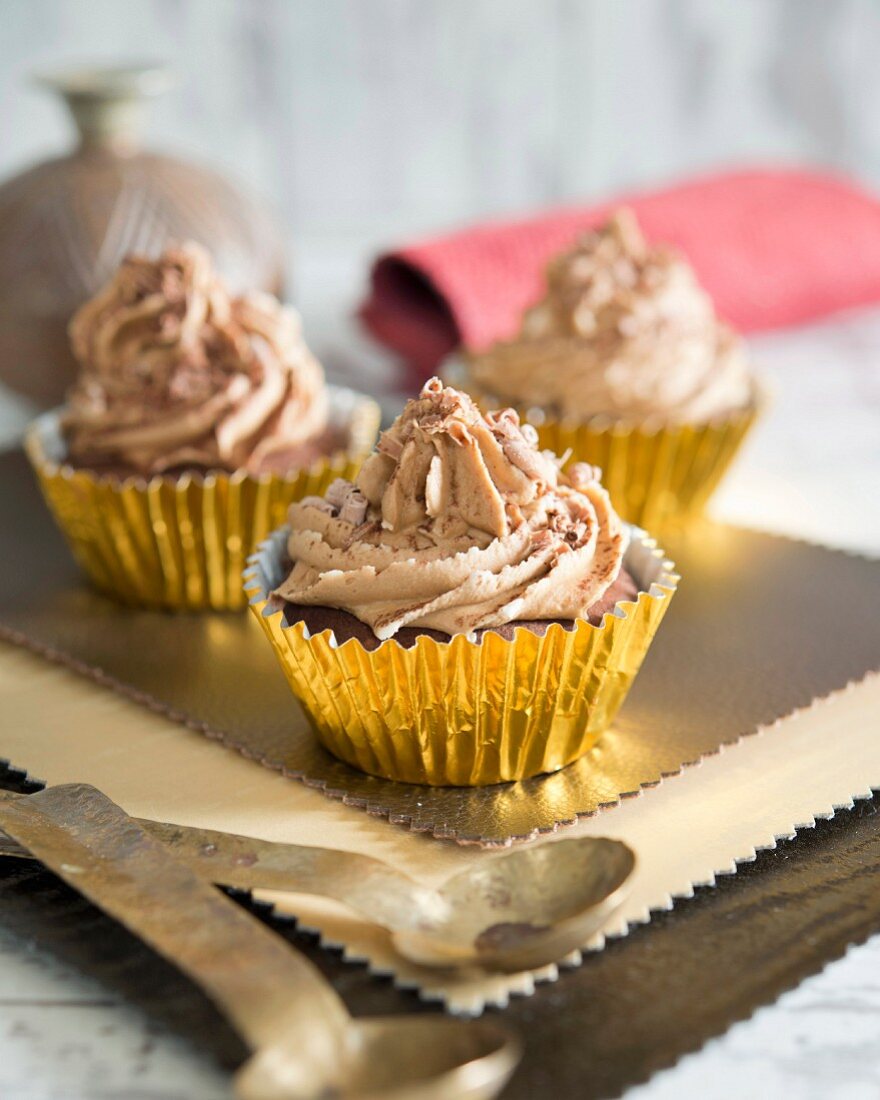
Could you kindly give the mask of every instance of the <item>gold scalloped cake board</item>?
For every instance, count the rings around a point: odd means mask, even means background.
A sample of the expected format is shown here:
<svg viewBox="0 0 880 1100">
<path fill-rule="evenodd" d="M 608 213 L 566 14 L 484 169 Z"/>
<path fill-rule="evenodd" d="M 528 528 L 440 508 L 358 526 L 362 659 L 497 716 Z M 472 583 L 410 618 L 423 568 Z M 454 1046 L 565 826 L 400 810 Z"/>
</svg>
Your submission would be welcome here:
<svg viewBox="0 0 880 1100">
<path fill-rule="evenodd" d="M 429 886 L 478 861 L 497 857 L 493 853 L 418 836 L 346 806 L 231 753 L 114 693 L 26 652 L 0 644 L 0 754 L 49 784 L 81 780 L 97 785 L 132 814 L 284 841 L 348 849 L 381 858 Z M 695 889 L 785 837 L 880 787 L 880 675 L 876 674 L 743 740 L 654 788 L 577 823 L 564 834 L 617 836 L 635 849 L 639 860 L 627 899 L 604 931 L 607 936 L 621 935 Z M 322 943 L 343 947 L 348 959 L 366 961 L 374 973 L 392 975 L 399 986 L 417 988 L 422 998 L 443 1000 L 451 1012 L 477 1013 L 487 1004 L 504 1005 L 512 995 L 530 995 L 538 982 L 555 980 L 558 966 L 508 976 L 432 971 L 408 963 L 393 952 L 387 935 L 324 901 L 262 892 L 259 896 L 321 933 Z M 584 948 L 601 949 L 605 939 L 600 936 Z M 581 954 L 574 954 L 559 965 L 577 965 Z"/>
<path fill-rule="evenodd" d="M 464 843 L 503 845 L 558 828 L 661 779 L 880 667 L 880 564 L 821 547 L 708 522 L 665 542 L 682 576 L 682 583 L 614 727 L 585 758 L 556 774 L 520 783 L 478 789 L 430 788 L 394 783 L 360 774 L 328 755 L 314 740 L 256 623 L 246 614 L 174 614 L 124 609 L 88 589 L 79 577 L 45 509 L 21 454 L 0 455 L 0 501 L 13 521 L 0 525 L 0 635 L 60 660 L 160 712 L 336 798 L 417 830 Z"/>
<path fill-rule="evenodd" d="M 268 837 L 363 851 L 388 861 L 430 884 L 493 854 L 416 835 L 361 812 L 364 807 L 427 832 L 499 845 L 583 816 L 565 835 L 614 835 L 632 843 L 640 860 L 630 897 L 605 933 L 617 934 L 766 846 L 880 786 L 880 675 L 865 675 L 880 664 L 880 565 L 821 548 L 709 524 L 672 546 L 685 579 L 618 724 L 588 759 L 550 778 L 480 791 L 416 789 L 361 777 L 319 752 L 296 717 L 286 686 L 259 631 L 245 616 L 179 616 L 123 611 L 82 587 L 37 499 L 20 456 L 0 457 L 0 495 L 10 521 L 0 532 L 0 621 L 9 640 L 51 652 L 85 677 L 8 646 L 0 646 L 0 755 L 51 783 L 76 780 L 94 782 L 134 814 Z M 463 1013 L 531 992 L 536 981 L 555 978 L 557 967 L 506 977 L 424 971 L 394 956 L 385 935 L 324 904 L 288 895 L 274 900 L 355 957 Z M 170 716 L 276 766 L 263 768 L 168 720 Z M 282 766 L 306 780 L 295 784 L 276 770 Z M 650 785 L 641 797 L 620 799 Z M 328 791 L 353 805 L 324 798 Z M 701 767 L 681 769 L 701 757 Z"/>
</svg>

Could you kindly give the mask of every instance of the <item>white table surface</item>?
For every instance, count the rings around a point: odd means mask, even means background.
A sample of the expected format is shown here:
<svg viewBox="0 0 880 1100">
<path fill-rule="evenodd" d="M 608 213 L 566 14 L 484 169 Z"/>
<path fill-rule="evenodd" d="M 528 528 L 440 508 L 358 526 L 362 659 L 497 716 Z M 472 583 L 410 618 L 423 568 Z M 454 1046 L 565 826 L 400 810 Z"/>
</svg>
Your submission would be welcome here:
<svg viewBox="0 0 880 1100">
<path fill-rule="evenodd" d="M 722 519 L 805 537 L 876 556 L 880 550 L 880 313 L 866 312 L 798 331 L 764 336 L 753 341 L 755 355 L 777 390 L 774 409 L 757 431 L 717 497 L 714 512 Z M 197 1052 L 97 985 L 0 927 L 0 1098 L 11 1100 L 225 1100 L 231 1096 L 228 1080 Z M 880 940 L 877 936 L 677 1065 L 628 1093 L 629 1100 L 677 1100 L 681 1096 L 736 1097 L 784 1097 L 796 1100 L 862 1099 L 880 1096 Z M 382 354 L 362 339 L 347 318 L 358 291 L 364 258 L 360 250 L 299 249 L 299 285 L 308 289 L 301 302 L 308 334 L 331 374 L 364 388 L 388 388 L 394 369 Z M 0 444 L 14 439 L 29 410 L 0 394 Z"/>
</svg>

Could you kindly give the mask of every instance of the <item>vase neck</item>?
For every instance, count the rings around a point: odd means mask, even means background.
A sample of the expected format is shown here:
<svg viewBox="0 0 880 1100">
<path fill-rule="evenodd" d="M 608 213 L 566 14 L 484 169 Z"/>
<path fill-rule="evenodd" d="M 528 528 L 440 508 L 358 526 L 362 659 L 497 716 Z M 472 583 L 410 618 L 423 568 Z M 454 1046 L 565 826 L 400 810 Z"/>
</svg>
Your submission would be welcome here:
<svg viewBox="0 0 880 1100">
<path fill-rule="evenodd" d="M 146 101 L 165 92 L 173 83 L 172 74 L 164 67 L 143 65 L 108 68 L 73 68 L 35 75 L 37 84 L 61 96 L 74 122 L 82 149 L 103 150 L 119 154 L 131 154 L 139 148 L 141 124 Z"/>
</svg>

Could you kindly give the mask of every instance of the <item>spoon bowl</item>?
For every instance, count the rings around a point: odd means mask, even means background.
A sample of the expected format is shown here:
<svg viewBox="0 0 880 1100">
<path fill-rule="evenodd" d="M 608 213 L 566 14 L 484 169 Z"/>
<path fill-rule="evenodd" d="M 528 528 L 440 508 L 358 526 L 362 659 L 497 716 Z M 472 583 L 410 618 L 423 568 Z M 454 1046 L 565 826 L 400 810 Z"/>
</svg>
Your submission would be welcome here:
<svg viewBox="0 0 880 1100">
<path fill-rule="evenodd" d="M 485 1100 L 498 1094 L 511 1075 L 520 1058 L 520 1045 L 503 1029 L 489 1021 L 463 1021 L 431 1014 L 411 1017 L 381 1017 L 352 1021 L 345 1034 L 332 1090 L 342 1100 L 445 1100 L 448 1096 L 461 1100 Z M 261 1050 L 246 1063 L 235 1078 L 236 1095 L 242 1100 L 298 1100 L 315 1095 L 313 1080 L 303 1078 L 300 1054 L 293 1045 L 281 1044 Z"/>
<path fill-rule="evenodd" d="M 509 971 L 543 966 L 585 946 L 623 900 L 636 861 L 633 851 L 621 841 L 605 838 L 572 838 L 514 851 L 480 863 L 452 877 L 437 891 L 445 903 L 445 913 L 433 923 L 394 932 L 394 946 L 405 956 L 426 966 L 461 966 L 470 964 L 488 969 Z"/>
</svg>

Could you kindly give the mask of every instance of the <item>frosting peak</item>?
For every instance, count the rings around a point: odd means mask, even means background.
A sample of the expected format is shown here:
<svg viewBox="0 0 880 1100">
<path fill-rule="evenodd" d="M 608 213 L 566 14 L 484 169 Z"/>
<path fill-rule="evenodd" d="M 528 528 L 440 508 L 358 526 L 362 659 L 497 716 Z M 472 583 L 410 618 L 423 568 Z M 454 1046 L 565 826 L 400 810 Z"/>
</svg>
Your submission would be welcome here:
<svg viewBox="0 0 880 1100">
<path fill-rule="evenodd" d="M 430 524 L 437 533 L 471 529 L 497 538 L 511 533 L 513 516 L 557 479 L 556 462 L 537 451 L 537 435 L 530 426 L 521 427 L 513 410 L 483 416 L 470 398 L 432 379 L 380 440 L 375 453 L 366 460 L 356 483 L 368 502 L 380 511 L 383 529 L 394 532 Z"/>
<path fill-rule="evenodd" d="M 404 625 L 425 626 L 451 634 L 466 633 L 520 619 L 582 618 L 618 577 L 626 536 L 593 467 L 579 464 L 563 475 L 553 454 L 538 451 L 536 433 L 510 409 L 483 416 L 469 397 L 432 379 L 384 434 L 354 484 L 337 480 L 323 498 L 309 497 L 291 506 L 289 550 L 294 568 L 277 593 L 294 604 L 339 607 L 369 624 L 379 638 L 390 638 Z"/>
<path fill-rule="evenodd" d="M 208 252 L 193 242 L 169 249 L 155 261 L 134 255 L 126 259 L 108 285 L 76 313 L 70 324 L 71 345 L 82 371 L 70 394 L 64 425 L 71 457 L 81 463 L 120 462 L 148 475 L 181 465 L 232 470 L 243 467 L 255 472 L 322 432 L 326 424 L 327 402 L 322 369 L 303 343 L 297 315 L 266 294 L 254 293 L 233 299 L 214 273 Z"/>
<path fill-rule="evenodd" d="M 631 210 L 619 210 L 602 229 L 583 235 L 570 250 L 557 256 L 547 267 L 546 295 L 525 313 L 518 338 L 497 344 L 472 360 L 471 369 L 476 384 L 495 397 L 548 408 L 559 415 L 582 419 L 597 415 L 639 420 L 698 421 L 749 403 L 752 385 L 746 355 L 740 339 L 717 319 L 711 300 L 684 259 L 670 248 L 648 245 Z"/>
</svg>

